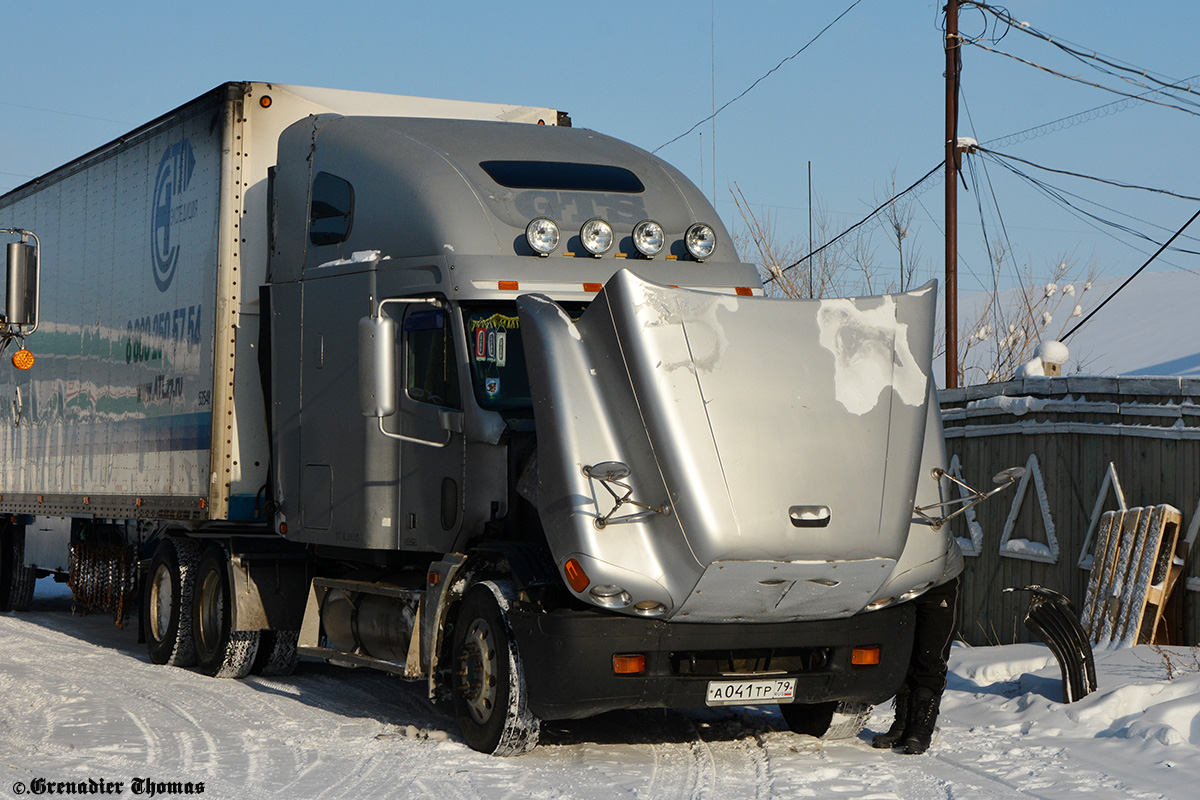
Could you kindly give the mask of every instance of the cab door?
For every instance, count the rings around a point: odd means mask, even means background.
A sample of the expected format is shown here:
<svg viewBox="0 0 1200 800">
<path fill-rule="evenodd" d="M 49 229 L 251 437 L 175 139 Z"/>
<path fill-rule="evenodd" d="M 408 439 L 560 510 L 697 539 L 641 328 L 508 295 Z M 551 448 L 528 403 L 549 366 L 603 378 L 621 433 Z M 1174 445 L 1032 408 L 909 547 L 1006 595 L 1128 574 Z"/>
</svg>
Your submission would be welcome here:
<svg viewBox="0 0 1200 800">
<path fill-rule="evenodd" d="M 460 377 L 461 356 L 450 310 L 429 305 L 416 304 L 405 307 L 399 352 L 401 360 L 398 415 L 401 434 L 405 436 L 400 448 L 400 517 L 402 549 L 442 552 L 451 550 L 463 523 L 465 487 L 465 445 L 462 432 L 463 404 Z"/>
</svg>

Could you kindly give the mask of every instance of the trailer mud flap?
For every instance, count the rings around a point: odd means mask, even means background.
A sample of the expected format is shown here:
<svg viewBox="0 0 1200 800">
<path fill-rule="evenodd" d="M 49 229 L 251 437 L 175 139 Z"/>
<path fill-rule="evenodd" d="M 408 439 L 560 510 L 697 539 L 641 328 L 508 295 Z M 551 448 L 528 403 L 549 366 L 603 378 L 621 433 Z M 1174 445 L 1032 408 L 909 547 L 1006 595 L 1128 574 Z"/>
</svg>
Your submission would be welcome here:
<svg viewBox="0 0 1200 800">
<path fill-rule="evenodd" d="M 1046 642 L 1058 661 L 1062 677 L 1064 703 L 1075 702 L 1097 689 L 1093 652 L 1090 643 L 1078 620 L 1078 616 L 1069 598 L 1058 592 L 1035 584 L 1021 588 L 1006 588 L 1004 592 L 1027 591 L 1031 593 L 1030 603 L 1024 621 L 1029 628 Z"/>
</svg>

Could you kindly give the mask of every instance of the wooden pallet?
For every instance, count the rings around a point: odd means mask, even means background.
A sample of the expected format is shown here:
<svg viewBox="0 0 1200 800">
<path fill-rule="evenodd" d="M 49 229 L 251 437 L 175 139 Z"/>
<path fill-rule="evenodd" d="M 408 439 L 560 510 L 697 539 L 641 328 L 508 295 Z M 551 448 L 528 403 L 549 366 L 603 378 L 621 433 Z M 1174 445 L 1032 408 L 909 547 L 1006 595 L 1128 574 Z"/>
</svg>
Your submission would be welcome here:
<svg viewBox="0 0 1200 800">
<path fill-rule="evenodd" d="M 1166 602 L 1183 570 L 1183 550 L 1186 546 L 1180 535 L 1182 515 L 1174 506 L 1164 505 L 1106 512 L 1101 518 L 1092 570 L 1080 622 L 1094 646 L 1130 647 L 1142 643 L 1155 643 L 1159 636 Z"/>
</svg>

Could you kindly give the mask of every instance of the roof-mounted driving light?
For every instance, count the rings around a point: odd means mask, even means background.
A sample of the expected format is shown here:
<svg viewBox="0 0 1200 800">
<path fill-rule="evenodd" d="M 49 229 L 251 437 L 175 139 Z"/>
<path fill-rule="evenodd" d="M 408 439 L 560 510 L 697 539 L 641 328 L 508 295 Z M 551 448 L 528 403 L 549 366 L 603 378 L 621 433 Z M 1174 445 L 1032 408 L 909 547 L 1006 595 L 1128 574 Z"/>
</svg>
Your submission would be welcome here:
<svg viewBox="0 0 1200 800">
<path fill-rule="evenodd" d="M 557 225 L 550 218 L 540 217 L 532 220 L 527 226 L 525 235 L 528 244 L 534 252 L 543 257 L 547 256 L 557 248 L 560 240 L 560 233 Z"/>
<path fill-rule="evenodd" d="M 643 220 L 633 228 L 632 237 L 633 243 L 638 252 L 646 258 L 652 258 L 661 251 L 665 243 L 665 234 L 661 225 L 653 220 Z"/>
<path fill-rule="evenodd" d="M 584 223 L 580 231 L 580 238 L 583 246 L 593 257 L 600 257 L 612 247 L 614 240 L 614 235 L 611 226 L 602 219 L 594 218 Z"/>
<path fill-rule="evenodd" d="M 685 234 L 685 244 L 686 248 L 693 258 L 698 261 L 703 261 L 713 254 L 716 243 L 715 232 L 710 226 L 702 223 L 695 223 L 688 228 Z"/>
</svg>

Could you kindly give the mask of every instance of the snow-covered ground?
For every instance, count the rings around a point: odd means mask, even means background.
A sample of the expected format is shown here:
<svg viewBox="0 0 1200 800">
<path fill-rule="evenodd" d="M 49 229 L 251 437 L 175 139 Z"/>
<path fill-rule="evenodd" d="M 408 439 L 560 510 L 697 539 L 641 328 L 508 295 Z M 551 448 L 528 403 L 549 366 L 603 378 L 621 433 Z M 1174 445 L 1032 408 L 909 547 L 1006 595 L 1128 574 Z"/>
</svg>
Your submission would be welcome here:
<svg viewBox="0 0 1200 800">
<path fill-rule="evenodd" d="M 1195 649 L 1173 648 L 1166 656 L 1146 646 L 1097 654 L 1100 690 L 1077 703 L 1062 706 L 1059 669 L 1043 645 L 956 649 L 937 737 L 929 754 L 911 757 L 870 748 L 868 732 L 856 740 L 828 743 L 790 734 L 773 707 L 668 712 L 654 711 L 611 713 L 595 719 L 546 725 L 541 746 L 522 758 L 483 757 L 460 742 L 453 720 L 431 706 L 420 687 L 381 674 L 306 661 L 292 678 L 221 680 L 149 663 L 132 629 L 118 630 L 106 616 L 71 616 L 69 594 L 43 579 L 30 613 L 0 615 L 0 797 L 28 793 L 35 781 L 122 781 L 124 796 L 132 796 L 132 781 L 204 783 L 204 796 L 215 798 L 565 798 L 585 800 L 620 798 L 901 798 L 905 800 L 987 798 L 1195 798 L 1200 795 L 1200 670 Z M 878 731 L 890 723 L 888 708 L 879 708 L 868 727 Z"/>
</svg>

